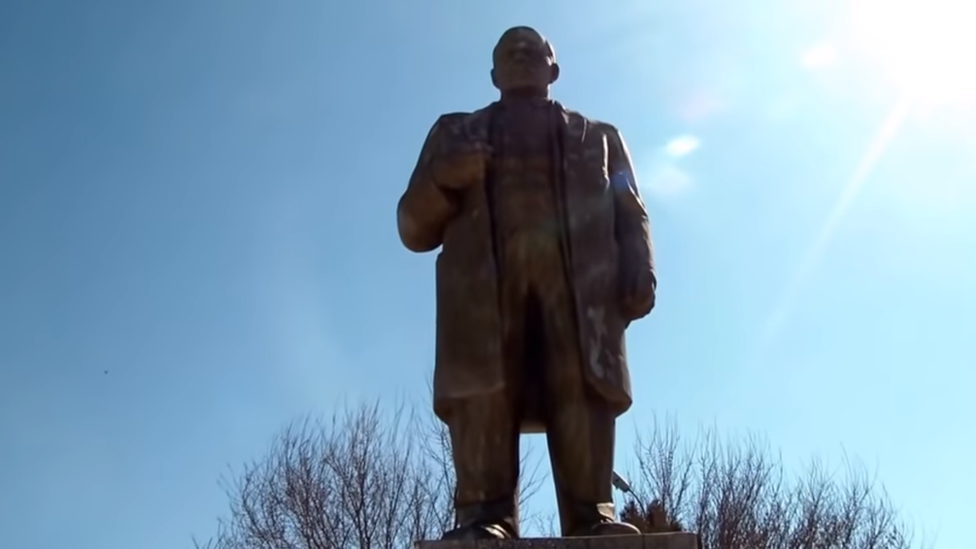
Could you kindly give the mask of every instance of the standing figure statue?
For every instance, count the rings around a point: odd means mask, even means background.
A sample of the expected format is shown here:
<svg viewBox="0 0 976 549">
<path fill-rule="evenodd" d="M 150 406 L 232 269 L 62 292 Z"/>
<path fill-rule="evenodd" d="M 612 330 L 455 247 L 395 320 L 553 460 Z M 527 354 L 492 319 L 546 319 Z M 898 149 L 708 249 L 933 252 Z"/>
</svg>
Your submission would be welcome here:
<svg viewBox="0 0 976 549">
<path fill-rule="evenodd" d="M 434 411 L 449 427 L 456 477 L 456 528 L 444 534 L 444 539 L 518 538 L 519 434 L 546 432 L 563 536 L 638 534 L 636 527 L 616 520 L 611 489 L 616 419 L 633 403 L 623 335 L 630 322 L 648 315 L 654 306 L 656 285 L 649 224 L 626 145 L 614 126 L 586 118 L 550 99 L 548 90 L 560 74 L 551 44 L 531 27 L 514 27 L 503 34 L 493 52 L 492 81 L 501 99 L 476 112 L 443 114 L 431 128 L 397 212 L 399 236 L 407 249 L 420 253 L 443 247 L 436 261 L 436 360 L 434 376 Z"/>
</svg>

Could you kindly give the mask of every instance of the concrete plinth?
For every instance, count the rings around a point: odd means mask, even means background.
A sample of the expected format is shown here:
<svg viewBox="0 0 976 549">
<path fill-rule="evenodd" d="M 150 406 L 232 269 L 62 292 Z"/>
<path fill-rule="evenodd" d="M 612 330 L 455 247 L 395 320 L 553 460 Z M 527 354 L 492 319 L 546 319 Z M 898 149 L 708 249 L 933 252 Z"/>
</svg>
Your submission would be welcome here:
<svg viewBox="0 0 976 549">
<path fill-rule="evenodd" d="M 514 540 L 467 541 L 422 541 L 414 543 L 414 549 L 698 549 L 697 534 L 686 532 L 625 536 L 579 537 L 573 538 L 529 538 Z"/>
</svg>

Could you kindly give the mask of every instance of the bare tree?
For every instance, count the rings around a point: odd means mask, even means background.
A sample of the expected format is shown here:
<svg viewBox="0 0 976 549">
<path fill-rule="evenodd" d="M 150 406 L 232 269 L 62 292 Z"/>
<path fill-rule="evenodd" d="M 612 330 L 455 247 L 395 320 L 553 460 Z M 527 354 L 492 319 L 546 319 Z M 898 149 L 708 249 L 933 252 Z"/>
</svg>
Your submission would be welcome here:
<svg viewBox="0 0 976 549">
<path fill-rule="evenodd" d="M 907 549 L 912 546 L 911 534 L 886 495 L 861 468 L 847 462 L 843 476 L 830 474 L 822 464 L 815 461 L 805 475 L 787 479 L 781 460 L 773 455 L 761 440 L 752 437 L 742 442 L 721 441 L 713 430 L 706 430 L 695 440 L 684 444 L 673 422 L 663 428 L 655 421 L 648 436 L 640 437 L 636 446 L 637 486 L 621 513 L 622 517 L 647 532 L 683 530 L 698 532 L 702 549 Z"/>
<path fill-rule="evenodd" d="M 430 414 L 407 414 L 402 406 L 389 416 L 382 413 L 377 405 L 352 408 L 324 422 L 307 420 L 289 426 L 276 437 L 265 457 L 245 466 L 242 473 L 222 482 L 230 501 L 230 515 L 219 521 L 217 535 L 205 544 L 196 544 L 197 549 L 402 549 L 419 539 L 434 539 L 453 526 L 454 477 L 449 438 L 443 425 Z M 520 495 L 523 501 L 539 489 L 538 459 L 535 466 L 522 476 Z M 523 455 L 523 467 L 533 462 L 530 456 Z"/>
<path fill-rule="evenodd" d="M 455 480 L 448 431 L 431 413 L 409 414 L 403 406 L 385 415 L 374 405 L 351 408 L 327 421 L 301 421 L 283 430 L 274 440 L 268 453 L 222 483 L 230 500 L 230 514 L 219 522 L 217 535 L 199 549 L 402 549 L 418 539 L 433 539 L 454 525 L 453 500 Z M 787 479 L 782 463 L 759 438 L 736 443 L 720 440 L 713 431 L 705 431 L 693 441 L 683 441 L 673 423 L 662 429 L 656 421 L 636 445 L 637 471 L 634 494 L 621 511 L 622 518 L 649 532 L 688 530 L 699 533 L 702 549 L 907 549 L 912 546 L 910 534 L 886 495 L 863 470 L 848 463 L 844 476 L 833 475 L 820 462 L 813 462 L 806 474 Z M 542 485 L 539 459 L 523 453 L 520 508 Z M 543 535 L 559 535 L 553 513 L 522 512 L 522 524 Z"/>
</svg>

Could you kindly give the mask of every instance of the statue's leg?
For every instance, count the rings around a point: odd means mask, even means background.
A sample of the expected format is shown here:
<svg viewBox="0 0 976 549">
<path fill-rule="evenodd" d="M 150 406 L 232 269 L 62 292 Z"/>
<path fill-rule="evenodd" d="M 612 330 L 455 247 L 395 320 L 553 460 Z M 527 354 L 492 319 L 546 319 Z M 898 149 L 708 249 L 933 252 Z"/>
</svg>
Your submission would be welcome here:
<svg viewBox="0 0 976 549">
<path fill-rule="evenodd" d="M 612 496 L 612 482 L 616 415 L 607 402 L 592 389 L 585 379 L 571 294 L 566 283 L 555 281 L 543 289 L 540 296 L 541 313 L 545 343 L 545 359 L 543 363 L 543 387 L 547 421 L 547 438 L 559 508 L 562 533 L 566 536 L 640 533 L 635 527 L 616 521 Z"/>
<path fill-rule="evenodd" d="M 606 405 L 590 395 L 580 381 L 569 379 L 571 375 L 553 375 L 555 369 L 568 370 L 579 362 L 565 362 L 559 367 L 551 368 L 546 377 L 547 440 L 559 508 L 563 536 L 576 535 L 601 523 L 615 520 L 612 494 L 612 474 L 613 470 L 615 417 Z"/>
<path fill-rule="evenodd" d="M 453 408 L 448 422 L 457 481 L 455 505 L 458 528 L 445 538 L 518 537 L 517 488 L 519 471 L 518 422 L 512 400 L 504 391 L 470 398 Z"/>
<path fill-rule="evenodd" d="M 506 360 L 506 381 L 504 390 L 468 398 L 454 406 L 447 422 L 449 428 L 457 480 L 457 488 L 455 504 L 458 528 L 444 537 L 451 539 L 466 539 L 492 537 L 519 537 L 518 512 L 519 442 L 522 415 L 523 379 L 520 369 L 524 352 L 524 301 L 518 285 L 502 280 L 503 292 L 502 320 Z"/>
</svg>

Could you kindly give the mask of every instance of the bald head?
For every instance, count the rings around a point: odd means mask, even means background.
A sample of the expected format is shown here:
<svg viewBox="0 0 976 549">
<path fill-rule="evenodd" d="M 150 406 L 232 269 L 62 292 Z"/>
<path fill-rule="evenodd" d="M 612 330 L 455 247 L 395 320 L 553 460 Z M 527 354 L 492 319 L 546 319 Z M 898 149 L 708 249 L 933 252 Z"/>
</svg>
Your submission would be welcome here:
<svg viewBox="0 0 976 549">
<path fill-rule="evenodd" d="M 559 70 L 555 60 L 554 50 L 549 42 L 535 29 L 525 26 L 518 26 L 509 29 L 503 33 L 493 51 L 492 82 L 505 95 L 517 95 L 548 96 L 549 86 L 558 78 Z"/>
<path fill-rule="evenodd" d="M 511 44 L 521 44 L 519 43 L 531 44 L 542 49 L 551 57 L 555 60 L 555 52 L 550 42 L 534 28 L 526 26 L 516 26 L 505 31 L 499 39 L 493 51 L 493 61 L 497 62 L 499 53 L 505 50 L 505 47 Z"/>
</svg>

